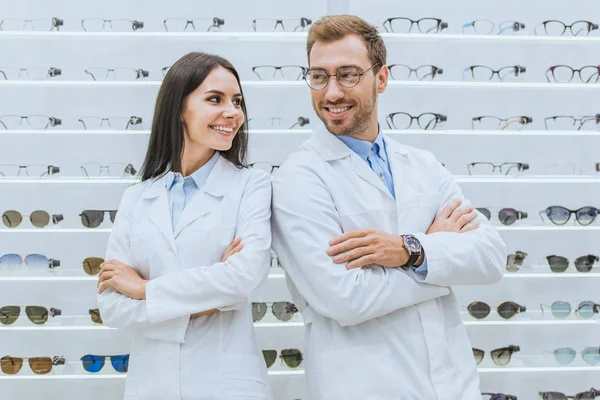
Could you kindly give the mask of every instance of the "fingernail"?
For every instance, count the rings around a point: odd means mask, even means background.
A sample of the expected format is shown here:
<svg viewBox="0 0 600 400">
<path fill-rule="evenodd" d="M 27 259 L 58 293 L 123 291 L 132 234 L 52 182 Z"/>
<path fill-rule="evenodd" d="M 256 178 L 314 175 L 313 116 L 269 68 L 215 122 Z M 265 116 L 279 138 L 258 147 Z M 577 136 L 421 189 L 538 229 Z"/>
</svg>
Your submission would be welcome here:
<svg viewBox="0 0 600 400">
<path fill-rule="evenodd" d="M 337 263 L 338 262 L 340 261 L 340 257 L 338 256 L 337 256 L 333 258 L 333 261 Z"/>
<path fill-rule="evenodd" d="M 333 247 L 331 247 L 327 249 L 326 253 L 329 255 L 331 255 L 333 252 Z"/>
</svg>

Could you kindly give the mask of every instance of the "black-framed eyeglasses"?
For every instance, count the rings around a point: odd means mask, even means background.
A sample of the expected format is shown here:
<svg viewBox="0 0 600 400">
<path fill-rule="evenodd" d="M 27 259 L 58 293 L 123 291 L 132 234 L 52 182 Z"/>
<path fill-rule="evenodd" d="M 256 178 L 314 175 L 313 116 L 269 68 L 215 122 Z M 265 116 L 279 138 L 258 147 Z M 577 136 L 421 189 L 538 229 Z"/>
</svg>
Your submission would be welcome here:
<svg viewBox="0 0 600 400">
<path fill-rule="evenodd" d="M 18 177 L 23 169 L 28 177 L 41 177 L 48 176 L 56 174 L 60 172 L 60 168 L 58 166 L 38 164 L 26 165 L 19 165 L 5 164 L 0 166 L 0 177 Z"/>
<path fill-rule="evenodd" d="M 569 25 L 559 20 L 547 20 L 535 27 L 534 32 L 535 35 L 557 36 L 562 36 L 568 31 L 574 36 L 587 36 L 594 30 L 598 30 L 599 26 L 593 22 L 582 20 L 576 21 Z"/>
<path fill-rule="evenodd" d="M 555 206 L 548 206 L 546 209 L 539 212 L 541 217 L 546 216 L 550 221 L 556 225 L 565 225 L 570 219 L 572 214 L 575 214 L 575 219 L 577 223 L 583 226 L 587 226 L 594 222 L 599 213 L 599 209 L 592 206 L 586 206 L 574 210 L 561 206 Z"/>
<path fill-rule="evenodd" d="M 276 170 L 280 168 L 280 165 L 274 165 L 268 162 L 257 162 L 249 164 L 249 167 L 253 168 L 260 169 L 270 174 L 271 174 Z"/>
<path fill-rule="evenodd" d="M 508 66 L 495 70 L 489 67 L 481 65 L 473 65 L 464 69 L 463 76 L 463 80 L 470 76 L 474 81 L 491 81 L 496 75 L 499 81 L 506 81 L 511 79 L 509 78 L 518 78 L 522 74 L 526 72 L 526 67 L 518 65 Z"/>
<path fill-rule="evenodd" d="M 504 319 L 509 319 L 513 317 L 519 313 L 526 312 L 527 308 L 512 301 L 507 301 L 497 306 L 497 311 L 500 316 Z M 469 315 L 476 319 L 484 319 L 491 313 L 491 308 L 486 302 L 476 301 L 472 303 L 467 307 Z"/>
<path fill-rule="evenodd" d="M 423 18 L 418 20 L 414 20 L 404 17 L 392 17 L 383 22 L 383 26 L 386 32 L 399 33 L 410 33 L 415 25 L 420 33 L 438 33 L 448 27 L 448 23 L 438 18 Z"/>
<path fill-rule="evenodd" d="M 139 79 L 146 78 L 149 76 L 149 72 L 143 69 L 125 68 L 89 68 L 84 70 L 85 73 L 91 76 L 94 81 L 105 81 L 109 80 L 126 81 L 138 80 Z"/>
<path fill-rule="evenodd" d="M 515 116 L 504 118 L 493 116 L 480 116 L 472 118 L 472 130 L 522 130 L 526 125 L 531 124 L 533 120 L 532 117 L 526 116 Z"/>
<path fill-rule="evenodd" d="M 9 18 L 0 20 L 0 31 L 23 31 L 29 29 L 36 31 L 50 31 L 54 30 L 59 31 L 60 27 L 64 25 L 64 20 L 54 17 L 50 19 L 31 19 Z"/>
<path fill-rule="evenodd" d="M 123 163 L 113 163 L 106 165 L 102 165 L 98 163 L 91 162 L 83 164 L 80 168 L 83 175 L 87 177 L 96 177 L 101 176 L 103 169 L 110 177 L 118 177 L 133 176 L 138 172 L 131 163 L 127 164 Z"/>
<path fill-rule="evenodd" d="M 98 32 L 102 31 L 107 30 L 118 32 L 136 31 L 144 27 L 144 22 L 135 20 L 121 19 L 112 19 L 89 18 L 81 20 L 81 24 L 84 31 L 89 32 Z"/>
<path fill-rule="evenodd" d="M 502 22 L 497 25 L 493 22 L 488 20 L 479 19 L 464 24 L 462 28 L 462 33 L 465 34 L 490 35 L 494 34 L 501 35 L 509 35 L 518 33 L 525 29 L 525 24 L 517 21 L 506 21 Z M 496 27 L 498 28 L 496 33 Z"/>
<path fill-rule="evenodd" d="M 142 117 L 132 116 L 128 117 L 122 116 L 123 117 L 116 116 L 114 117 L 82 117 L 77 120 L 82 124 L 84 130 L 101 130 L 105 129 L 124 130 L 132 128 L 141 128 L 143 121 Z"/>
<path fill-rule="evenodd" d="M 480 174 L 493 174 L 497 172 L 503 174 L 507 176 L 512 173 L 523 172 L 529 170 L 529 164 L 520 162 L 506 162 L 499 164 L 495 164 L 491 162 L 474 162 L 467 165 L 468 169 L 469 175 Z"/>
<path fill-rule="evenodd" d="M 114 223 L 118 210 L 84 210 L 79 216 L 81 217 L 81 221 L 84 227 L 89 228 L 97 228 L 104 221 L 104 217 L 105 213 L 109 213 L 110 222 Z"/>
<path fill-rule="evenodd" d="M 328 74 L 324 69 L 309 69 L 305 76 L 305 81 L 312 90 L 321 90 L 327 87 L 330 77 L 335 76 L 340 85 L 346 88 L 351 88 L 358 85 L 362 76 L 380 64 L 376 63 L 361 73 L 357 67 L 342 67 L 337 70 L 335 74 Z"/>
<path fill-rule="evenodd" d="M 582 273 L 586 273 L 591 271 L 594 266 L 596 262 L 600 261 L 600 258 L 597 256 L 592 254 L 588 254 L 576 258 L 573 263 L 577 271 Z M 570 263 L 569 259 L 563 256 L 550 255 L 546 257 L 549 267 L 552 272 L 559 273 L 565 272 L 568 268 Z"/>
<path fill-rule="evenodd" d="M 281 31 L 294 32 L 300 32 L 304 31 L 306 27 L 310 26 L 312 24 L 312 20 L 308 18 L 302 17 L 300 18 L 278 19 L 266 18 L 262 18 L 256 19 L 252 21 L 253 30 L 256 32 L 269 32 L 276 31 L 279 26 Z"/>
<path fill-rule="evenodd" d="M 23 124 L 24 120 L 30 128 L 37 129 L 46 129 L 50 127 L 54 127 L 62 124 L 62 120 L 58 118 L 49 116 L 41 115 L 30 115 L 26 116 L 8 115 L 0 115 L 0 128 L 3 128 L 7 130 L 12 129 L 19 129 Z"/>
<path fill-rule="evenodd" d="M 290 117 L 263 117 L 251 118 L 248 120 L 249 128 L 252 129 L 292 129 L 298 127 L 303 127 L 309 124 L 310 122 L 309 118 L 300 116 L 296 118 Z"/>
<path fill-rule="evenodd" d="M 493 361 L 496 365 L 503 366 L 507 365 L 511 360 L 513 354 L 520 351 L 520 346 L 515 345 L 511 345 L 506 347 L 495 349 L 490 352 L 491 357 Z M 485 355 L 485 351 L 477 348 L 472 348 L 473 355 L 475 359 L 477 366 L 482 362 Z"/>
<path fill-rule="evenodd" d="M 190 20 L 183 18 L 170 18 L 163 20 L 163 25 L 166 31 L 171 32 L 185 32 L 189 27 L 194 31 L 200 30 L 208 32 L 220 30 L 220 27 L 224 25 L 225 22 L 222 18 L 215 17 L 211 18 L 197 18 Z"/>
<path fill-rule="evenodd" d="M 503 208 L 498 211 L 497 217 L 500 223 L 507 226 L 514 224 L 518 220 L 520 220 L 528 218 L 528 213 L 511 208 Z M 491 211 L 487 208 L 476 208 L 476 210 L 483 214 L 488 220 L 491 220 Z"/>
<path fill-rule="evenodd" d="M 44 80 L 49 78 L 53 78 L 61 75 L 62 73 L 61 69 L 52 67 L 48 68 L 41 68 L 36 67 L 32 68 L 6 67 L 0 67 L 0 79 L 7 80 Z"/>
<path fill-rule="evenodd" d="M 306 74 L 308 70 L 306 67 L 297 65 L 284 65 L 280 66 L 268 65 L 261 65 L 252 67 L 253 73 L 261 80 L 269 81 L 271 80 L 275 80 L 279 77 L 284 80 L 290 80 L 294 81 L 301 80 Z"/>
<path fill-rule="evenodd" d="M 388 66 L 389 72 L 390 70 L 390 75 L 393 80 L 409 80 L 413 75 L 418 81 L 427 80 L 433 80 L 439 75 L 443 74 L 443 69 L 432 65 L 421 65 L 415 68 L 412 68 L 407 65 L 401 64 L 393 64 Z"/>
<path fill-rule="evenodd" d="M 551 116 L 544 119 L 546 131 L 547 130 L 600 130 L 600 114 L 579 117 L 571 116 Z"/>
<path fill-rule="evenodd" d="M 517 400 L 517 396 L 500 393 L 481 393 L 482 396 L 490 396 L 488 400 Z"/>
<path fill-rule="evenodd" d="M 414 116 L 405 112 L 398 112 L 394 113 L 391 113 L 386 116 L 386 122 L 389 128 L 401 130 L 409 129 L 415 120 L 420 129 L 427 130 L 435 129 L 438 123 L 447 122 L 447 116 L 436 113 L 423 113 L 417 116 Z"/>
<path fill-rule="evenodd" d="M 546 71 L 546 77 L 548 82 L 567 83 L 571 82 L 576 74 L 582 83 L 594 83 L 598 82 L 600 75 L 600 65 L 590 65 L 584 66 L 578 69 L 575 69 L 567 65 L 558 65 L 552 66 Z"/>
</svg>

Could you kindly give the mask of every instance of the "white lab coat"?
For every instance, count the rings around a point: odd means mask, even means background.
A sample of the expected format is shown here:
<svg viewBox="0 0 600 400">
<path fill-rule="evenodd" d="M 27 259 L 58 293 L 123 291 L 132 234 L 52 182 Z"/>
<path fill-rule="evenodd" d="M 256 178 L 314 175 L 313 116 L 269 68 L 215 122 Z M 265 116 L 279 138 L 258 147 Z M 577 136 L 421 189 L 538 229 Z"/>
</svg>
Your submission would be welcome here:
<svg viewBox="0 0 600 400">
<path fill-rule="evenodd" d="M 273 197 L 272 212 L 273 246 L 287 275 L 287 282 L 295 303 L 302 312 L 305 323 L 305 366 L 310 400 L 480 400 L 478 373 L 465 327 L 461 321 L 459 307 L 450 287 L 456 285 L 492 284 L 502 278 L 506 254 L 505 246 L 498 233 L 481 214 L 478 218 L 480 229 L 465 234 L 447 233 L 424 234 L 444 205 L 456 198 L 465 199 L 449 172 L 428 152 L 406 146 L 385 137 L 397 198 L 393 198 L 383 183 L 365 162 L 341 141 L 322 127 L 285 161 L 273 178 Z M 414 234 L 423 245 L 428 263 L 428 273 L 424 282 L 418 282 L 413 271 L 375 266 L 347 271 L 344 264 L 335 264 L 326 252 L 330 238 L 358 228 L 372 228 L 395 234 Z"/>
<path fill-rule="evenodd" d="M 98 305 L 105 325 L 125 329 L 134 333 L 124 400 L 215 400 L 272 399 L 265 363 L 257 343 L 253 326 L 249 296 L 268 275 L 271 243 L 270 217 L 271 184 L 269 175 L 259 170 L 239 169 L 221 156 L 203 187 L 192 199 L 181 214 L 173 234 L 165 178 L 147 181 L 127 189 L 123 196 L 108 244 L 106 259 L 116 259 L 132 266 L 147 281 L 146 300 L 133 300 L 111 289 L 98 296 Z M 222 263 L 220 259 L 227 246 L 238 236 L 242 238 L 245 248 Z M 222 312 L 190 319 L 191 314 L 215 308 Z"/>
</svg>

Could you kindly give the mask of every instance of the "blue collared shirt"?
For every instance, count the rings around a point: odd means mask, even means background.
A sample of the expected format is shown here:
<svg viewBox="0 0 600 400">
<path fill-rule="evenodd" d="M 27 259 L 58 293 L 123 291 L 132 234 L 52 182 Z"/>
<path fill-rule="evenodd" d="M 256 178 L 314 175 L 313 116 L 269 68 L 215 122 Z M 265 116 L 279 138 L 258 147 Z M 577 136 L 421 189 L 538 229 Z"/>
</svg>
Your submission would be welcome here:
<svg viewBox="0 0 600 400">
<path fill-rule="evenodd" d="M 216 151 L 209 161 L 190 175 L 184 178 L 181 173 L 171 171 L 166 174 L 166 186 L 168 194 L 169 204 L 169 209 L 171 214 L 172 228 L 174 232 L 178 220 L 183 210 L 193 197 L 205 184 L 209 176 L 220 157 L 220 153 Z M 173 207 L 182 203 L 183 207 Z"/>
<path fill-rule="evenodd" d="M 392 173 L 385 143 L 383 136 L 379 130 L 378 135 L 373 143 L 358 139 L 354 137 L 342 135 L 336 136 L 365 161 L 383 182 L 393 197 L 396 198 Z M 428 269 L 426 257 L 421 266 L 413 269 L 420 281 L 426 278 Z"/>
</svg>

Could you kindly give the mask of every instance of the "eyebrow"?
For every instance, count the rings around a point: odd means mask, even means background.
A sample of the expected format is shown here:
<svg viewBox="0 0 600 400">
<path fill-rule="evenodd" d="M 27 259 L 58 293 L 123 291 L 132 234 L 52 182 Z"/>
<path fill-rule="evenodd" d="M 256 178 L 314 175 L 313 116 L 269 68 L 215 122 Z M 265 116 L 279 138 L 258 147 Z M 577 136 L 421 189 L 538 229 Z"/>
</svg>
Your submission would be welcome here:
<svg viewBox="0 0 600 400">
<path fill-rule="evenodd" d="M 226 94 L 221 91 L 217 90 L 209 90 L 204 93 L 206 94 L 212 93 L 217 94 L 223 96 Z M 233 97 L 242 97 L 242 95 L 241 93 L 237 93 L 232 96 Z"/>
<path fill-rule="evenodd" d="M 354 64 L 350 64 L 346 65 L 343 65 L 338 67 L 337 69 L 351 67 L 357 68 L 358 70 L 363 71 L 364 69 L 364 68 L 358 65 Z M 315 70 L 326 70 L 326 68 L 318 66 L 314 66 L 309 68 L 310 71 Z"/>
</svg>

